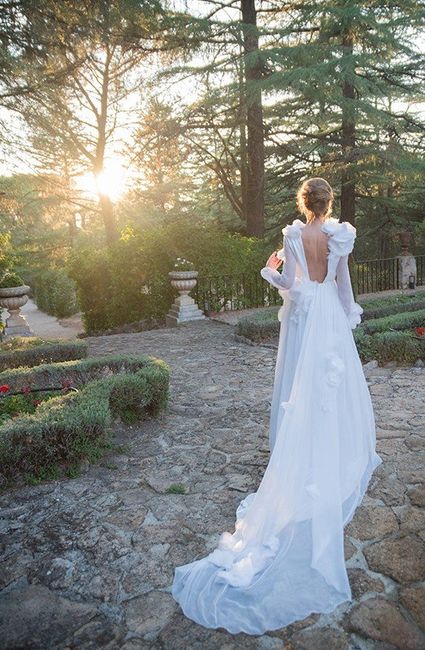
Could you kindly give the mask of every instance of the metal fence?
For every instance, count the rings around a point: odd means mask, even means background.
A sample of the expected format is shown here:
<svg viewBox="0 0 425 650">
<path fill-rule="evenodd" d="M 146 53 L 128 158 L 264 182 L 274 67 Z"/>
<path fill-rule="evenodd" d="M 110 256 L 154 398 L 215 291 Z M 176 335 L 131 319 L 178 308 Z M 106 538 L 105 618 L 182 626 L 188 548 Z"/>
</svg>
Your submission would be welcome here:
<svg viewBox="0 0 425 650">
<path fill-rule="evenodd" d="M 353 267 L 354 279 L 357 294 L 371 293 L 399 288 L 399 260 L 397 256 L 393 258 L 388 258 L 358 261 L 354 262 Z"/>
<path fill-rule="evenodd" d="M 280 305 L 282 301 L 277 291 L 261 277 L 259 272 L 251 273 L 246 273 L 238 275 L 225 275 L 205 277 L 198 277 L 198 283 L 191 294 L 196 301 L 200 309 L 206 313 L 268 306 Z"/>
<path fill-rule="evenodd" d="M 417 277 L 416 284 L 419 285 L 425 285 L 425 255 L 416 256 L 417 273 Z"/>
<path fill-rule="evenodd" d="M 267 306 L 280 305 L 282 301 L 277 291 L 271 287 L 269 283 L 263 279 L 258 271 L 235 275 L 225 275 L 205 277 L 198 277 L 197 285 L 191 294 L 194 298 L 201 310 L 207 313 Z M 355 261 L 352 270 L 353 278 L 356 294 L 372 293 L 399 288 L 399 257 L 390 258 Z M 425 285 L 425 255 L 416 256 L 417 270 L 417 285 Z"/>
</svg>

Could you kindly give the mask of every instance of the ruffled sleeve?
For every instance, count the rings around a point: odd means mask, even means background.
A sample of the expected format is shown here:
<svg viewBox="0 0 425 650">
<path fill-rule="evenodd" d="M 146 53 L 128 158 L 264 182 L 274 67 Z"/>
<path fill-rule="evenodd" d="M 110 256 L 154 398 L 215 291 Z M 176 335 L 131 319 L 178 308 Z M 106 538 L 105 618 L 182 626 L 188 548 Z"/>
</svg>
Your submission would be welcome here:
<svg viewBox="0 0 425 650">
<path fill-rule="evenodd" d="M 335 218 L 330 218 L 325 221 L 321 227 L 322 231 L 330 235 L 329 242 L 329 248 L 335 255 L 342 256 L 349 255 L 353 250 L 356 237 L 356 229 L 350 222 L 340 222 Z"/>
</svg>

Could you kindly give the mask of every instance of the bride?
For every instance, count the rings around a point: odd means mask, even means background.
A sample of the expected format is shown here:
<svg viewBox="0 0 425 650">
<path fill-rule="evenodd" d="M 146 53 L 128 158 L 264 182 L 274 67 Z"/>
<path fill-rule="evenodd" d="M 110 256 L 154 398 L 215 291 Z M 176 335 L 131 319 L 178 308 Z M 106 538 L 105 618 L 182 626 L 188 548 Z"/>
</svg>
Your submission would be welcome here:
<svg viewBox="0 0 425 650">
<path fill-rule="evenodd" d="M 351 600 L 351 591 L 345 566 L 343 532 L 364 495 L 373 471 L 382 461 L 375 451 L 375 421 L 370 395 L 352 333 L 361 320 L 362 308 L 354 300 L 348 266 L 348 256 L 353 248 L 357 230 L 349 223 L 330 217 L 334 192 L 323 178 L 310 178 L 298 190 L 297 204 L 307 223 L 297 219 L 283 229 L 283 249 L 270 256 L 260 274 L 283 296 L 284 303 L 279 312 L 280 330 L 269 427 L 270 459 L 258 489 L 241 501 L 236 513 L 235 533 L 222 532 L 217 548 L 207 556 L 175 569 L 172 593 L 187 617 L 209 628 L 224 628 L 232 633 L 243 632 L 256 635 L 283 627 L 312 613 L 332 612 L 341 602 Z"/>
</svg>

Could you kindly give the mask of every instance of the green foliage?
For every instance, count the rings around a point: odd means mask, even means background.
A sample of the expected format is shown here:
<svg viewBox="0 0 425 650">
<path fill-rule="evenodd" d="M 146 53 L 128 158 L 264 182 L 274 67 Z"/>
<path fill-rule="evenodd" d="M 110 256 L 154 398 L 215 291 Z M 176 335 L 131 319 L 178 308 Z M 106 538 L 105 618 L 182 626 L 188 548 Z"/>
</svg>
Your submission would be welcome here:
<svg viewBox="0 0 425 650">
<path fill-rule="evenodd" d="M 70 316 L 78 312 L 78 306 L 76 294 L 75 284 L 63 268 L 50 268 L 32 274 L 31 279 L 31 285 L 34 295 L 35 301 L 39 309 L 58 318 Z"/>
<path fill-rule="evenodd" d="M 174 263 L 177 257 L 183 257 L 192 261 L 200 277 L 227 273 L 238 274 L 247 270 L 260 269 L 269 255 L 265 242 L 229 233 L 223 228 L 213 224 L 195 223 L 190 220 L 179 219 L 169 223 L 149 227 L 141 232 L 132 228 L 125 229 L 116 245 L 106 250 L 93 241 L 85 241 L 74 251 L 70 261 L 70 272 L 77 284 L 79 301 L 83 315 L 86 330 L 90 332 L 108 329 L 115 326 L 145 318 L 164 319 L 176 295 L 176 290 L 171 286 L 168 272 L 174 270 Z"/>
<path fill-rule="evenodd" d="M 35 394 L 28 393 L 30 394 L 7 395 L 0 397 L 0 423 L 3 423 L 12 417 L 28 413 L 34 413 L 41 402 L 48 400 L 57 395 L 57 392 L 47 391 L 40 391 Z"/>
<path fill-rule="evenodd" d="M 182 484 L 172 484 L 164 491 L 168 494 L 180 494 L 182 495 L 186 493 L 186 487 Z"/>
<path fill-rule="evenodd" d="M 380 363 L 384 363 L 390 361 L 395 361 L 407 364 L 412 364 L 419 359 L 425 360 L 425 339 L 420 339 L 414 336 L 411 332 L 401 331 L 388 331 L 376 333 L 372 335 L 367 335 L 361 327 L 354 330 L 354 337 L 361 360 L 365 362 L 376 359 Z"/>
<path fill-rule="evenodd" d="M 396 296 L 371 300 L 362 300 L 361 303 L 364 308 L 364 312 L 361 319 L 366 320 L 378 318 L 408 311 L 413 311 L 425 309 L 425 292 L 421 291 L 417 291 L 412 294 L 401 294 Z"/>
<path fill-rule="evenodd" d="M 374 334 L 380 332 L 385 332 L 389 330 L 405 330 L 409 328 L 419 327 L 425 325 L 425 309 L 421 309 L 416 311 L 410 311 L 391 315 L 380 318 L 372 319 L 362 323 L 361 327 L 365 332 L 367 334 Z"/>
<path fill-rule="evenodd" d="M 29 367 L 56 362 L 81 359 L 87 356 L 88 347 L 85 342 L 47 341 L 34 337 L 14 337 L 0 344 L 0 372 L 9 369 L 20 367 Z"/>
<path fill-rule="evenodd" d="M 241 318 L 237 324 L 235 330 L 238 335 L 243 336 L 255 342 L 258 342 L 266 340 L 279 336 L 280 326 L 280 322 L 277 317 L 278 309 L 274 307 L 266 309 L 262 309 L 252 315 Z"/>
<path fill-rule="evenodd" d="M 6 288 L 19 287 L 25 284 L 22 279 L 17 273 L 13 272 L 7 272 L 0 278 L 0 288 Z"/>
<path fill-rule="evenodd" d="M 0 277 L 3 277 L 12 264 L 12 251 L 11 238 L 10 233 L 0 233 Z"/>
<path fill-rule="evenodd" d="M 0 385 L 5 384 L 9 385 L 11 390 L 18 391 L 29 385 L 33 388 L 44 388 L 48 386 L 60 386 L 65 381 L 69 381 L 75 388 L 82 388 L 88 381 L 103 378 L 113 374 L 135 372 L 145 366 L 150 366 L 151 374 L 155 374 L 155 368 L 160 367 L 160 374 L 167 366 L 162 361 L 148 355 L 112 355 L 105 357 L 98 357 L 39 365 L 32 368 L 16 368 L 7 370 L 0 373 Z"/>
<path fill-rule="evenodd" d="M 35 412 L 9 421 L 0 426 L 0 477 L 4 486 L 11 484 L 19 475 L 33 481 L 46 476 L 52 467 L 65 466 L 74 472 L 83 458 L 98 459 L 108 444 L 108 429 L 113 417 L 127 417 L 128 413 L 136 419 L 158 414 L 167 404 L 168 396 L 169 368 L 163 361 L 148 356 L 114 357 L 112 365 L 109 358 L 54 364 L 44 368 L 40 366 L 33 370 L 17 370 L 14 378 L 25 376 L 25 383 L 37 383 L 41 377 L 67 374 L 73 363 L 75 372 L 79 365 L 80 393 L 70 393 L 49 399 L 38 406 Z M 94 367 L 102 377 L 90 382 L 94 374 Z M 32 372 L 36 375 L 33 381 Z"/>
</svg>

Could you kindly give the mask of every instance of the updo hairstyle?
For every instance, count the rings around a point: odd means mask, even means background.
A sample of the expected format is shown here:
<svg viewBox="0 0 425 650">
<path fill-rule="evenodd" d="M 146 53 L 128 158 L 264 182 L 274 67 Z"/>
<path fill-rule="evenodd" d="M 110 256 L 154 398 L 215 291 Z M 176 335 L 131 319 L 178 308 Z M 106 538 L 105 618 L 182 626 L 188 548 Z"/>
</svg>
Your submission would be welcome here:
<svg viewBox="0 0 425 650">
<path fill-rule="evenodd" d="M 318 177 L 313 177 L 303 182 L 297 193 L 297 206 L 300 212 L 306 216 L 307 222 L 311 222 L 316 218 L 322 218 L 324 221 L 331 214 L 334 197 L 333 190 L 329 184 L 325 179 Z"/>
</svg>

